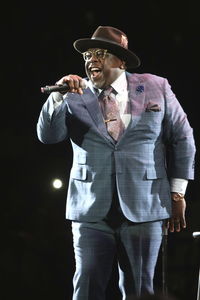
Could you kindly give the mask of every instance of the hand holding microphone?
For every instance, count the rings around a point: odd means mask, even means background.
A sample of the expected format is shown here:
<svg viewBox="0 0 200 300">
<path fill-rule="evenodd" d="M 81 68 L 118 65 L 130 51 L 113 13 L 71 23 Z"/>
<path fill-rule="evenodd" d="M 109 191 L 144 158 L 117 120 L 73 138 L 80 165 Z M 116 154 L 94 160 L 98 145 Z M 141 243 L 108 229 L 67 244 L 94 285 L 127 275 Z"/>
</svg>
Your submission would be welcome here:
<svg viewBox="0 0 200 300">
<path fill-rule="evenodd" d="M 83 94 L 83 89 L 87 88 L 87 81 L 79 76 L 77 75 L 69 75 L 62 77 L 58 82 L 57 80 L 56 85 L 48 86 L 40 88 L 42 93 L 50 94 L 51 92 L 55 92 L 57 91 L 61 93 L 64 93 L 69 92 Z"/>
</svg>

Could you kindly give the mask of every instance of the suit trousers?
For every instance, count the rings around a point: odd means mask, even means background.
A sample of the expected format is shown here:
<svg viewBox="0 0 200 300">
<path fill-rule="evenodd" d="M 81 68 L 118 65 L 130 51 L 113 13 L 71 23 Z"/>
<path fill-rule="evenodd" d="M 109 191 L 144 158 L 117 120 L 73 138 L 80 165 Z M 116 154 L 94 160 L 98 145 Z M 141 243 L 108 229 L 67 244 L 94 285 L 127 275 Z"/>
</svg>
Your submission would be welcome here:
<svg viewBox="0 0 200 300">
<path fill-rule="evenodd" d="M 127 300 L 132 299 L 132 297 L 147 293 L 153 294 L 153 280 L 155 268 L 162 239 L 162 220 L 140 223 L 134 223 L 126 219 L 123 215 L 119 205 L 116 195 L 113 200 L 111 208 L 106 218 L 98 222 L 80 222 L 72 221 L 73 242 L 75 258 L 76 268 L 73 280 L 73 285 L 74 289 L 73 296 L 73 300 L 105 300 L 106 290 L 112 271 L 114 260 L 117 257 L 119 275 L 119 288 L 122 294 L 122 299 Z"/>
</svg>

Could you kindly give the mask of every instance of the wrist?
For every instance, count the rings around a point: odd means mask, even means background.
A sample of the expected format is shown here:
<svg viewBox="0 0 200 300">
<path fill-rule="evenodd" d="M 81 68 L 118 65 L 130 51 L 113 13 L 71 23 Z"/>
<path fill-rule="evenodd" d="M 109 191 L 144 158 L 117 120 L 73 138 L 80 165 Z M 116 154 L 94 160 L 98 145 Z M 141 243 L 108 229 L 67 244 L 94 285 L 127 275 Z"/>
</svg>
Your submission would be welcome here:
<svg viewBox="0 0 200 300">
<path fill-rule="evenodd" d="M 172 200 L 176 202 L 181 201 L 182 201 L 186 198 L 184 198 L 184 194 L 182 193 L 175 192 L 171 192 L 171 196 Z"/>
</svg>

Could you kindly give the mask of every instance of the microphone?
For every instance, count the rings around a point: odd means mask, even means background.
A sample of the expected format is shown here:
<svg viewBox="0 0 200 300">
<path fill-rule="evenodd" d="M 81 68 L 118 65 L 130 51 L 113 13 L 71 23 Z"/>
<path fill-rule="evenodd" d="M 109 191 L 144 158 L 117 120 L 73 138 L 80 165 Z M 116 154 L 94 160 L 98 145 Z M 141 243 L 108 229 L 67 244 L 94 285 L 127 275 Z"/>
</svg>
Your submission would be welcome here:
<svg viewBox="0 0 200 300">
<path fill-rule="evenodd" d="M 67 83 L 65 83 L 61 85 L 53 85 L 49 86 L 41 87 L 41 92 L 47 94 L 49 94 L 53 92 L 66 92 L 70 90 L 70 89 Z M 83 78 L 84 84 L 83 82 L 83 87 L 81 88 L 86 89 L 88 86 L 88 81 L 84 79 Z"/>
<path fill-rule="evenodd" d="M 200 232 L 193 232 L 192 236 L 193 234 L 193 238 L 200 238 Z"/>
</svg>

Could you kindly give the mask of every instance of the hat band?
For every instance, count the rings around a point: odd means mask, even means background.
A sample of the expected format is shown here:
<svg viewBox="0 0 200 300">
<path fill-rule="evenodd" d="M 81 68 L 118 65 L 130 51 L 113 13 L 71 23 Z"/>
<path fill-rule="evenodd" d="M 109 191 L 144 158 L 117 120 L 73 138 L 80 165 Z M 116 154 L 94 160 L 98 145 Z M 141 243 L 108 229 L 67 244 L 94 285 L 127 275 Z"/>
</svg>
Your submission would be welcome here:
<svg viewBox="0 0 200 300">
<path fill-rule="evenodd" d="M 96 37 L 92 37 L 91 40 L 96 40 L 104 42 L 108 42 L 108 43 L 116 45 L 120 47 L 124 47 L 122 48 L 127 49 L 126 45 L 122 44 L 124 43 L 120 44 L 118 43 L 110 40 L 108 39 L 102 38 L 104 39 Z"/>
</svg>

